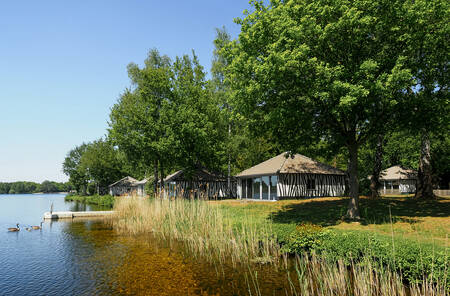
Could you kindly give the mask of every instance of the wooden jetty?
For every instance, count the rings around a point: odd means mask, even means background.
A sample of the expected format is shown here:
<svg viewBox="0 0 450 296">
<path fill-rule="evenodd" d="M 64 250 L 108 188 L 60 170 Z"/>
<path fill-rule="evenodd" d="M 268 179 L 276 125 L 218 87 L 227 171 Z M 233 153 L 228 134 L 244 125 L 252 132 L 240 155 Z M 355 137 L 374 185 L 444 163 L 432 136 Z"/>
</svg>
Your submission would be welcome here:
<svg viewBox="0 0 450 296">
<path fill-rule="evenodd" d="M 42 217 L 46 220 L 66 219 L 81 218 L 91 218 L 106 217 L 111 215 L 115 212 L 113 211 L 90 211 L 78 212 L 66 211 L 63 211 L 59 212 L 48 212 L 44 213 L 44 217 Z"/>
</svg>

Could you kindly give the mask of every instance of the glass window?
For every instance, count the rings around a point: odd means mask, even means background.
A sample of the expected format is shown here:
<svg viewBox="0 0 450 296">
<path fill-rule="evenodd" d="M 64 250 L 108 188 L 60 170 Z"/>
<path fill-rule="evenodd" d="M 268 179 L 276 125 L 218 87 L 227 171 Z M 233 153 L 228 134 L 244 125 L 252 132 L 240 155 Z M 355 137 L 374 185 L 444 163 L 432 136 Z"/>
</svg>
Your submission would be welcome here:
<svg viewBox="0 0 450 296">
<path fill-rule="evenodd" d="M 270 176 L 270 199 L 272 200 L 276 200 L 277 198 L 277 185 L 278 177 L 276 176 Z"/>
<path fill-rule="evenodd" d="M 269 180 L 270 182 L 269 176 L 263 176 L 262 179 L 262 199 L 265 200 L 269 200 L 269 184 L 270 186 Z"/>
<path fill-rule="evenodd" d="M 247 179 L 245 180 L 246 192 L 246 198 L 247 198 L 251 199 L 252 197 L 252 179 Z"/>
<path fill-rule="evenodd" d="M 253 199 L 260 199 L 260 192 L 261 178 L 254 178 L 253 181 Z"/>
</svg>

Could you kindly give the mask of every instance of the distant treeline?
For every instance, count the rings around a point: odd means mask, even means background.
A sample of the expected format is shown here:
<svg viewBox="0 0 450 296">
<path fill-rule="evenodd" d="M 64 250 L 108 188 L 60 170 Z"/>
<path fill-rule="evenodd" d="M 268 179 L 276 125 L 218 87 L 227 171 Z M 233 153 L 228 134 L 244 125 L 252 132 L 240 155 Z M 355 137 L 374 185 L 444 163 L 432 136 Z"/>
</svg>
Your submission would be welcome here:
<svg viewBox="0 0 450 296">
<path fill-rule="evenodd" d="M 13 182 L 0 182 L 0 194 L 14 194 L 35 193 L 42 192 L 44 193 L 67 192 L 71 190 L 71 186 L 68 182 L 64 183 L 55 182 L 47 180 L 41 183 L 21 181 Z"/>
</svg>

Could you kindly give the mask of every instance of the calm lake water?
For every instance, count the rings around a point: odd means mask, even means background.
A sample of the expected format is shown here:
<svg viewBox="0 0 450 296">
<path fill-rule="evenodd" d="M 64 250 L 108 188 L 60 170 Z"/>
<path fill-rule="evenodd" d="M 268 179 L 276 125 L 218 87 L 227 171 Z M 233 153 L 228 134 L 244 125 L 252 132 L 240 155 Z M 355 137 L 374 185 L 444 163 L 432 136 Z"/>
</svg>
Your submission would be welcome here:
<svg viewBox="0 0 450 296">
<path fill-rule="evenodd" d="M 187 254 L 179 244 L 159 241 L 148 237 L 137 237 L 122 236 L 115 233 L 108 224 L 98 220 L 80 220 L 44 222 L 42 230 L 26 231 L 25 226 L 38 225 L 42 218 L 43 213 L 49 210 L 52 203 L 55 211 L 70 210 L 74 211 L 93 210 L 103 210 L 99 208 L 92 208 L 72 202 L 65 202 L 63 194 L 44 194 L 40 195 L 0 195 L 0 295 L 229 295 L 249 295 L 249 284 L 252 290 L 259 290 L 262 295 L 286 295 L 287 280 L 283 274 L 277 274 L 270 267 L 258 267 L 258 283 L 256 287 L 246 268 L 236 269 L 229 266 L 215 266 Z M 14 227 L 18 222 L 23 230 L 14 233 L 7 232 L 7 227 Z"/>
</svg>

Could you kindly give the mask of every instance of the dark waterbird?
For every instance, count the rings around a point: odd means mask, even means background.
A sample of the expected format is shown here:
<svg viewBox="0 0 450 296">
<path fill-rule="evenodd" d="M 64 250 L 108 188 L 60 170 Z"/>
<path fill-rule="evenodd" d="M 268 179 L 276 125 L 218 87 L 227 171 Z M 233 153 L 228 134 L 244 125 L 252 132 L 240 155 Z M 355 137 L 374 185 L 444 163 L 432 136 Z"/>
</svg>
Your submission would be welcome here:
<svg viewBox="0 0 450 296">
<path fill-rule="evenodd" d="M 8 228 L 8 231 L 11 232 L 15 232 L 20 231 L 19 224 L 17 223 L 16 225 L 17 227 Z"/>
</svg>

